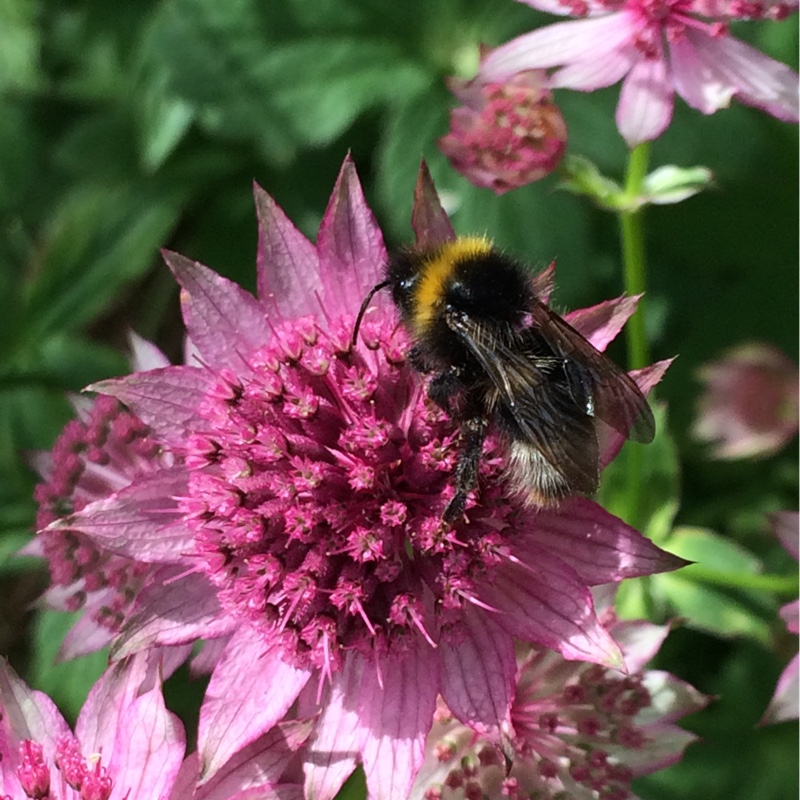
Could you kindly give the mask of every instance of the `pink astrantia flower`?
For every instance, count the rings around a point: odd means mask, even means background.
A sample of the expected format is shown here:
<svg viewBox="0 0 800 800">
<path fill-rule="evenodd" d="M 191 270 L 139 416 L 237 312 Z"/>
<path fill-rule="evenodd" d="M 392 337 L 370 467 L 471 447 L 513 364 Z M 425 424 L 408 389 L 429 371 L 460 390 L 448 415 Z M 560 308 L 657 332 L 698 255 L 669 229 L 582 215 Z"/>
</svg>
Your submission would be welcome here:
<svg viewBox="0 0 800 800">
<path fill-rule="evenodd" d="M 51 700 L 45 695 L 26 686 L 5 661 L 0 660 L 0 795 L 7 800 L 28 800 L 33 797 L 54 800 L 152 800 L 171 796 L 184 757 L 185 739 L 182 724 L 165 707 L 160 684 L 150 658 L 139 655 L 113 665 L 93 687 L 80 713 L 73 733 Z"/>
<path fill-rule="evenodd" d="M 519 651 L 515 693 L 511 709 L 511 726 L 505 741 L 499 744 L 458 721 L 442 701 L 438 705 L 435 724 L 428 739 L 425 762 L 408 800 L 516 800 L 520 798 L 591 800 L 627 800 L 633 797 L 630 788 L 631 779 L 656 772 L 680 760 L 684 750 L 696 737 L 673 724 L 678 719 L 704 707 L 709 699 L 668 673 L 644 668 L 658 650 L 669 629 L 644 622 L 610 622 L 610 632 L 621 645 L 630 672 L 626 674 L 596 665 L 566 661 L 554 652 L 531 646 Z"/>
<path fill-rule="evenodd" d="M 525 34 L 493 50 L 483 62 L 478 76 L 485 82 L 503 82 L 519 71 L 558 68 L 550 77 L 550 87 L 591 91 L 623 81 L 616 117 L 618 129 L 630 146 L 659 137 L 671 122 L 675 91 L 691 106 L 708 115 L 729 105 L 732 98 L 763 110 L 784 121 L 798 122 L 798 76 L 794 71 L 728 34 L 728 21 L 739 19 L 783 19 L 798 6 L 796 2 L 750 2 L 746 0 L 521 0 L 536 9 L 583 18 L 578 21 L 559 23 Z"/>
<path fill-rule="evenodd" d="M 42 599 L 43 604 L 58 610 L 83 612 L 66 637 L 59 652 L 59 659 L 69 659 L 106 647 L 119 631 L 133 600 L 143 586 L 153 565 L 118 554 L 78 531 L 49 526 L 94 502 L 108 498 L 133 483 L 151 479 L 161 471 L 174 466 L 176 457 L 156 440 L 142 421 L 112 397 L 100 397 L 93 401 L 80 397 L 72 399 L 78 417 L 66 425 L 50 452 L 34 454 L 31 461 L 43 479 L 34 492 L 38 507 L 36 524 L 40 533 L 23 552 L 45 558 L 50 569 L 51 585 Z M 170 362 L 152 344 L 132 334 L 132 363 L 137 370 L 165 367 Z M 174 648 L 169 661 L 173 666 L 179 664 L 188 653 Z"/>
<path fill-rule="evenodd" d="M 797 719 L 800 712 L 800 654 L 795 655 L 780 676 L 773 696 L 760 724 L 768 724 L 786 720 Z M 773 531 L 789 554 L 796 560 L 800 560 L 800 515 L 796 512 L 783 511 L 771 515 Z M 800 633 L 800 600 L 795 600 L 783 606 L 779 612 L 789 632 L 796 635 Z"/>
<path fill-rule="evenodd" d="M 699 440 L 713 443 L 712 457 L 724 459 L 762 457 L 774 454 L 784 446 L 796 435 L 798 428 L 798 371 L 796 365 L 779 350 L 771 345 L 752 343 L 732 349 L 720 360 L 706 365 L 698 373 L 705 386 L 705 391 L 698 402 L 698 416 L 692 431 Z"/>
<path fill-rule="evenodd" d="M 588 499 L 574 497 L 557 510 L 533 511 L 506 496 L 497 449 L 489 441 L 479 487 L 461 522 L 447 527 L 440 519 L 449 497 L 458 430 L 428 399 L 418 376 L 406 361 L 408 341 L 385 297 L 366 314 L 357 346 L 350 346 L 355 317 L 368 290 L 381 279 L 387 252 L 348 158 L 338 179 L 314 245 L 301 235 L 270 197 L 256 187 L 259 233 L 257 299 L 207 268 L 171 252 L 165 258 L 181 285 L 184 320 L 198 354 L 196 364 L 158 368 L 94 386 L 129 405 L 166 447 L 182 456 L 172 465 L 80 510 L 52 527 L 73 530 L 122 555 L 162 566 L 140 592 L 115 654 L 119 656 L 147 647 L 228 637 L 212 675 L 199 719 L 200 780 L 207 781 L 234 755 L 273 727 L 296 702 L 303 716 L 317 715 L 305 766 L 306 791 L 319 800 L 333 797 L 360 760 L 371 797 L 404 799 L 421 764 L 438 693 L 461 720 L 497 732 L 508 725 L 515 669 L 514 636 L 556 650 L 565 657 L 619 666 L 621 652 L 596 617 L 589 586 L 678 567 L 676 560 Z M 618 299 L 568 317 L 601 350 L 617 334 L 635 307 L 635 299 Z M 454 236 L 426 172 L 422 172 L 412 219 L 418 241 L 432 243 Z M 634 375 L 645 392 L 661 378 L 665 363 Z M 622 443 L 614 436 L 604 455 L 606 463 Z"/>
<path fill-rule="evenodd" d="M 437 144 L 455 168 L 477 186 L 492 189 L 499 194 L 541 179 L 556 168 L 566 150 L 567 130 L 563 118 L 547 87 L 545 71 L 531 71 L 512 76 L 507 82 L 485 84 L 475 80 L 469 82 L 452 79 L 449 84 L 452 91 L 464 105 L 451 111 L 450 130 Z"/>
</svg>

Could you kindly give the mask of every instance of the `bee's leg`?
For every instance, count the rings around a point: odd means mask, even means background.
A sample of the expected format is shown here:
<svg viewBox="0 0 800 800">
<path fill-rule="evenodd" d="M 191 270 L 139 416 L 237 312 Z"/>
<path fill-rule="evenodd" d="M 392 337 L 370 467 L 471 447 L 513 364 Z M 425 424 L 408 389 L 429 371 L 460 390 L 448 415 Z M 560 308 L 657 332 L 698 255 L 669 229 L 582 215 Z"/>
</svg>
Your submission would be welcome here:
<svg viewBox="0 0 800 800">
<path fill-rule="evenodd" d="M 463 384 L 461 376 L 461 371 L 458 367 L 452 366 L 446 372 L 442 372 L 437 375 L 428 383 L 427 392 L 430 399 L 438 406 L 446 411 L 450 411 L 450 399 L 463 388 Z"/>
<path fill-rule="evenodd" d="M 468 495 L 476 484 L 482 450 L 487 428 L 487 419 L 481 415 L 468 418 L 463 424 L 461 430 L 461 451 L 458 463 L 454 472 L 455 493 L 444 511 L 443 518 L 446 522 L 453 522 L 463 513 Z"/>
</svg>

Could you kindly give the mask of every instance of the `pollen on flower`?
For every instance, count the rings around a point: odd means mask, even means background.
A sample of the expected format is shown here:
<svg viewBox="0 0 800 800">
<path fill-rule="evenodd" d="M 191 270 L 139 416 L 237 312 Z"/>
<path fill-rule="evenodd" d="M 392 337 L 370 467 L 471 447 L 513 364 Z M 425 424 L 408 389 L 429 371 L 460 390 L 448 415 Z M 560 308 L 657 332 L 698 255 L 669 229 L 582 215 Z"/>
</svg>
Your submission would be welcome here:
<svg viewBox="0 0 800 800">
<path fill-rule="evenodd" d="M 438 624 L 431 615 L 447 615 L 468 604 L 472 587 L 503 541 L 496 526 L 516 510 L 506 501 L 499 482 L 500 463 L 483 464 L 482 506 L 493 518 L 492 528 L 477 519 L 452 528 L 441 522 L 454 456 L 456 426 L 416 390 L 418 378 L 401 357 L 408 345 L 392 316 L 376 314 L 361 328 L 370 348 L 353 347 L 335 331 L 352 331 L 352 319 L 332 325 L 333 334 L 307 320 L 275 326 L 274 336 L 251 360 L 239 378 L 221 373 L 198 407 L 204 422 L 202 435 L 187 440 L 185 463 L 190 475 L 188 494 L 179 501 L 186 523 L 194 533 L 197 551 L 226 611 L 249 621 L 269 640 L 279 635 L 286 657 L 299 666 L 316 666 L 330 675 L 346 650 L 373 651 L 391 641 L 400 648 L 405 637 L 423 638 L 433 647 Z M 397 399 L 398 394 L 416 399 L 410 413 Z"/>
<path fill-rule="evenodd" d="M 125 409 L 113 398 L 100 396 L 83 418 L 68 423 L 57 440 L 50 455 L 51 465 L 45 480 L 36 487 L 35 496 L 38 506 L 37 521 L 43 552 L 48 561 L 52 583 L 63 589 L 65 608 L 75 611 L 92 601 L 91 612 L 95 622 L 113 631 L 118 629 L 133 598 L 139 590 L 147 566 L 109 552 L 99 547 L 81 533 L 67 529 L 46 529 L 53 521 L 65 519 L 95 500 L 102 499 L 170 463 L 171 455 L 165 454 L 142 421 Z"/>
</svg>

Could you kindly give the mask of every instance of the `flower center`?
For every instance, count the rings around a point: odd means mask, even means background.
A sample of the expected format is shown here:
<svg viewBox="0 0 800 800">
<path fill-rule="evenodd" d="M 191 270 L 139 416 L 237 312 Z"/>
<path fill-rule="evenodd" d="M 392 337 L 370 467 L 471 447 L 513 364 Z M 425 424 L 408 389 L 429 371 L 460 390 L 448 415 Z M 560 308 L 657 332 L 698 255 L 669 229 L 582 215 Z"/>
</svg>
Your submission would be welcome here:
<svg viewBox="0 0 800 800">
<path fill-rule="evenodd" d="M 269 642 L 279 638 L 285 654 L 298 665 L 336 669 L 344 649 L 379 650 L 408 636 L 421 636 L 432 644 L 472 594 L 473 583 L 491 562 L 502 543 L 497 531 L 510 510 L 497 485 L 498 460 L 484 462 L 481 475 L 491 479 L 481 489 L 481 506 L 468 509 L 469 522 L 453 527 L 443 525 L 440 515 L 450 495 L 457 428 L 420 390 L 419 379 L 406 362 L 407 341 L 393 316 L 378 314 L 361 328 L 366 347 L 349 348 L 353 319 L 343 319 L 329 334 L 307 319 L 279 327 L 271 341 L 249 361 L 249 375 L 222 374 L 199 408 L 207 430 L 188 441 L 189 493 L 180 503 L 206 570 L 225 608 L 258 628 Z"/>
</svg>

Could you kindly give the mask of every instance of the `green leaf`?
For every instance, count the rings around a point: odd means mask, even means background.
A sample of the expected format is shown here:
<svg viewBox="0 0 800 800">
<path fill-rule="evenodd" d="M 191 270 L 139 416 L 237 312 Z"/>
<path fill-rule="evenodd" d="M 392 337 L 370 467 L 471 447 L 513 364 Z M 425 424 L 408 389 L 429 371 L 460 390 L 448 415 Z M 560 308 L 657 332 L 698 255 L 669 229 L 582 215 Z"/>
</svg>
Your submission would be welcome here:
<svg viewBox="0 0 800 800">
<path fill-rule="evenodd" d="M 597 166 L 586 157 L 573 155 L 568 155 L 563 159 L 560 171 L 563 176 L 557 186 L 574 194 L 587 196 L 596 204 L 603 209 L 615 211 L 620 209 L 623 189 L 617 182 L 603 175 Z"/>
<path fill-rule="evenodd" d="M 32 0 L 1 0 L 0 5 L 0 91 L 18 90 L 33 90 L 43 85 L 44 81 L 39 65 L 40 34 L 38 19 L 40 12 L 39 3 Z"/>
<path fill-rule="evenodd" d="M 30 674 L 30 682 L 33 687 L 47 693 L 55 702 L 67 719 L 74 720 L 84 703 L 90 689 L 106 668 L 108 661 L 107 649 L 67 662 L 56 663 L 56 656 L 66 634 L 79 615 L 46 610 L 38 612 L 34 628 L 33 657 Z"/>
<path fill-rule="evenodd" d="M 158 249 L 177 220 L 187 187 L 180 187 L 170 192 L 150 188 L 123 186 L 84 186 L 77 188 L 64 199 L 51 223 L 43 248 L 43 255 L 36 280 L 30 288 L 27 333 L 29 346 L 48 333 L 63 330 L 74 330 L 105 310 L 124 286 L 141 275 L 155 263 Z"/>
<path fill-rule="evenodd" d="M 702 167 L 683 168 L 672 165 L 665 165 L 655 170 L 644 178 L 641 204 L 649 203 L 659 205 L 675 204 L 695 195 L 713 185 L 713 173 L 708 168 Z"/>
<path fill-rule="evenodd" d="M 677 572 L 657 576 L 658 585 L 677 614 L 686 618 L 688 625 L 722 636 L 747 636 L 765 644 L 769 643 L 772 618 L 776 612 L 777 604 L 771 595 L 760 591 L 739 589 L 737 585 L 711 584 L 697 579 L 700 569 L 711 570 L 721 574 L 758 574 L 762 565 L 756 557 L 734 542 L 706 529 L 687 527 L 676 528 L 667 545 L 669 551 L 696 563 Z"/>
</svg>

